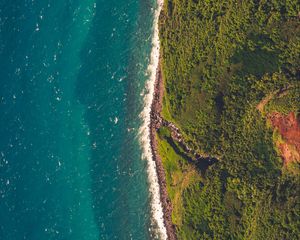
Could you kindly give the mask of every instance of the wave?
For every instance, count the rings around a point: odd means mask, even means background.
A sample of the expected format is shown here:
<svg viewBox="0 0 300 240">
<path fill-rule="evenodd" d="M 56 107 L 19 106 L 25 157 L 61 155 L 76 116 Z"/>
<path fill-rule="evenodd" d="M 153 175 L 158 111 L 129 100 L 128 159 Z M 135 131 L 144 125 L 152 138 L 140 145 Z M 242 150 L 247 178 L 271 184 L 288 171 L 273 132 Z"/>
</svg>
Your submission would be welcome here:
<svg viewBox="0 0 300 240">
<path fill-rule="evenodd" d="M 140 115 L 143 121 L 142 125 L 140 129 L 140 140 L 142 145 L 143 151 L 143 159 L 146 159 L 148 164 L 147 169 L 149 185 L 149 189 L 151 196 L 151 204 L 152 220 L 152 224 L 156 226 L 156 231 L 160 238 L 164 240 L 167 239 L 167 233 L 166 228 L 164 224 L 164 216 L 162 204 L 160 198 L 160 188 L 156 168 L 156 164 L 153 160 L 153 155 L 151 147 L 150 138 L 150 122 L 151 120 L 150 115 L 151 111 L 151 107 L 153 100 L 156 75 L 157 67 L 158 69 L 160 48 L 159 35 L 158 22 L 160 13 L 163 6 L 163 0 L 157 0 L 157 6 L 155 10 L 153 24 L 152 51 L 151 49 L 150 63 L 147 70 L 149 77 L 146 83 L 147 92 L 144 97 L 144 106 L 143 110 Z"/>
</svg>

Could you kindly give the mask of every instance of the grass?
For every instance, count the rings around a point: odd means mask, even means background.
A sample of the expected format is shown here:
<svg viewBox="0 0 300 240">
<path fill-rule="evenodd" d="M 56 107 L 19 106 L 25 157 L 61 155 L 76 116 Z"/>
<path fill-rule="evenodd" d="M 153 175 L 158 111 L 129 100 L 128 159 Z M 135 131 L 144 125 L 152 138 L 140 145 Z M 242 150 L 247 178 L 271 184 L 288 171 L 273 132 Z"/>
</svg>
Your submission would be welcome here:
<svg viewBox="0 0 300 240">
<path fill-rule="evenodd" d="M 168 129 L 163 126 L 158 132 L 158 136 L 159 148 L 158 150 L 162 160 L 166 175 L 167 189 L 173 207 L 172 218 L 173 223 L 178 226 L 182 226 L 183 204 L 182 193 L 186 188 L 199 179 L 200 176 L 196 169 L 190 164 L 189 165 L 185 157 L 180 154 L 176 153 L 172 145 L 175 144 L 171 138 L 170 133 Z"/>
</svg>

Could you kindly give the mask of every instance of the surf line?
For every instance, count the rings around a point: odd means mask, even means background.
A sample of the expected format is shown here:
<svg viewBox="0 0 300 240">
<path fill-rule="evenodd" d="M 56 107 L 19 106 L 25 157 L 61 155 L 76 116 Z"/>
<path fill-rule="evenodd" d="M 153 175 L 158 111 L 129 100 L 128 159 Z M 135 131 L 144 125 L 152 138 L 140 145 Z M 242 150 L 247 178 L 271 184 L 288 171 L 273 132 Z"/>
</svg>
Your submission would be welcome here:
<svg viewBox="0 0 300 240">
<path fill-rule="evenodd" d="M 159 28 L 158 26 L 159 16 L 163 6 L 163 0 L 157 0 L 157 5 L 154 14 L 153 26 L 152 47 L 150 58 L 150 64 L 148 65 L 147 72 L 149 76 L 145 86 L 147 91 L 144 97 L 144 107 L 140 115 L 143 121 L 140 130 L 140 139 L 143 151 L 143 159 L 147 159 L 147 170 L 149 185 L 149 189 L 151 196 L 151 203 L 152 225 L 156 226 L 156 231 L 161 240 L 167 240 L 167 231 L 164 222 L 164 213 L 162 203 L 161 204 L 160 188 L 155 161 L 153 159 L 153 155 L 151 145 L 150 127 L 151 121 L 151 109 L 153 100 L 157 69 L 158 69 L 159 65 L 160 44 L 159 37 Z"/>
</svg>

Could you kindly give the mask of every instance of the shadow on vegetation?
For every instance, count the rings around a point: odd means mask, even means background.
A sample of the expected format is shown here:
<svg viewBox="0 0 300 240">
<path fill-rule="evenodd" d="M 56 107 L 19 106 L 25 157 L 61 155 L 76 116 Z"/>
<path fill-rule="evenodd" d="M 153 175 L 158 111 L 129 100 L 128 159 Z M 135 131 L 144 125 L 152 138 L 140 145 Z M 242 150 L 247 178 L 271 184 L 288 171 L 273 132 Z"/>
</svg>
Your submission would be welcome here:
<svg viewBox="0 0 300 240">
<path fill-rule="evenodd" d="M 206 170 L 212 165 L 218 162 L 219 161 L 215 158 L 206 157 L 202 157 L 198 155 L 193 156 L 193 155 L 185 153 L 180 146 L 178 146 L 171 137 L 165 137 L 165 138 L 168 143 L 174 150 L 176 154 L 180 156 L 184 159 L 189 163 L 193 164 L 202 175 L 205 175 Z"/>
</svg>

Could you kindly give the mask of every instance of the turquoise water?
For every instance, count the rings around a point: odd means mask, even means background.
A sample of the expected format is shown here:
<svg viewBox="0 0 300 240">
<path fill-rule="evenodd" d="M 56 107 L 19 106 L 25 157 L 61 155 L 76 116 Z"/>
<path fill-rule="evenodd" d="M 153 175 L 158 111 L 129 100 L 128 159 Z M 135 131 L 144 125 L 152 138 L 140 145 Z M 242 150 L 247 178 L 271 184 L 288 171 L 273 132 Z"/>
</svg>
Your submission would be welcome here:
<svg viewBox="0 0 300 240">
<path fill-rule="evenodd" d="M 138 132 L 141 121 L 138 116 L 143 106 L 142 92 L 147 78 L 145 74 L 150 55 L 154 0 L 66 0 L 62 1 L 48 0 L 0 0 L 0 240 L 19 240 L 23 239 L 42 240 L 50 239 L 61 240 L 138 239 L 152 239 L 150 206 L 146 169 L 146 162 L 141 159 L 141 148 L 139 143 Z"/>
</svg>

